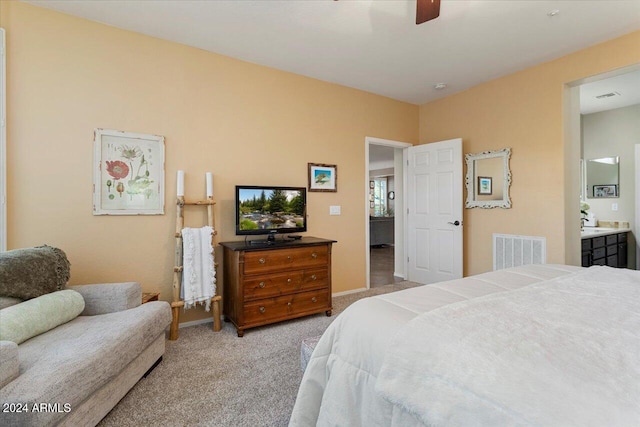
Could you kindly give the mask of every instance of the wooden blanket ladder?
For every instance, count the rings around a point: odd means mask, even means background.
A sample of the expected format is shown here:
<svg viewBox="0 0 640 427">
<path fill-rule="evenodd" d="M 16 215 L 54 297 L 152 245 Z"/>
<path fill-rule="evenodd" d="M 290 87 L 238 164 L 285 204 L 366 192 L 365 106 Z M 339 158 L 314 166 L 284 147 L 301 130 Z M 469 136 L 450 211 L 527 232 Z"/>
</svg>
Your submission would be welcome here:
<svg viewBox="0 0 640 427">
<path fill-rule="evenodd" d="M 173 301 L 171 304 L 173 317 L 170 329 L 170 340 L 178 340 L 178 335 L 180 310 L 184 307 L 184 301 L 181 300 L 180 295 L 183 267 L 183 247 L 182 230 L 184 227 L 184 209 L 186 205 L 199 206 L 207 206 L 207 213 L 208 225 L 214 229 L 212 237 L 212 247 L 215 247 L 215 237 L 217 233 L 214 226 L 214 208 L 215 202 L 212 197 L 207 197 L 206 200 L 192 201 L 185 201 L 184 196 L 177 196 L 177 203 L 176 228 L 175 237 L 176 241 L 175 250 L 175 261 L 173 283 Z M 220 302 L 222 298 L 218 295 L 214 295 L 211 299 L 213 322 L 213 331 L 217 332 L 221 330 L 220 312 Z M 214 263 L 214 269 L 218 264 Z"/>
</svg>

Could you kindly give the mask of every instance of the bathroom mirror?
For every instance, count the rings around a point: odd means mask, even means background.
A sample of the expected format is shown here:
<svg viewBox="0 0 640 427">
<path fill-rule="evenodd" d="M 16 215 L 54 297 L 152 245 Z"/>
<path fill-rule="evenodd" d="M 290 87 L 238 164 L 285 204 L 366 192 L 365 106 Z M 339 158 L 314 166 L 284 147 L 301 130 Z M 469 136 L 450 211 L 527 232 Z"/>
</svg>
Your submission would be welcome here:
<svg viewBox="0 0 640 427">
<path fill-rule="evenodd" d="M 606 157 L 594 159 L 590 159 L 586 161 L 586 187 L 585 191 L 587 198 L 619 198 L 619 157 L 615 157 Z"/>
<path fill-rule="evenodd" d="M 509 190 L 511 182 L 511 173 L 509 168 L 510 148 L 506 148 L 500 150 L 483 152 L 478 154 L 466 154 L 465 159 L 467 167 L 466 181 L 467 197 L 465 207 L 468 208 L 478 207 L 483 208 L 511 208 L 511 202 L 509 194 Z"/>
</svg>

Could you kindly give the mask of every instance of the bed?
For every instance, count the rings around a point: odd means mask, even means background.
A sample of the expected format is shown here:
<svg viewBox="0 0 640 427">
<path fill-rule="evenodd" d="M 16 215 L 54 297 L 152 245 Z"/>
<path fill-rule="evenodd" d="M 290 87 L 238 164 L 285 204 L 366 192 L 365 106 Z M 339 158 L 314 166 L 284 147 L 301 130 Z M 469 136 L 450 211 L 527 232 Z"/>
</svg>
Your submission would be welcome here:
<svg viewBox="0 0 640 427">
<path fill-rule="evenodd" d="M 559 265 L 527 265 L 358 300 L 338 316 L 321 337 L 305 370 L 290 421 L 290 426 L 409 426 L 432 425 L 479 426 L 522 425 L 559 426 L 640 426 L 640 272 L 599 266 L 587 268 Z"/>
</svg>

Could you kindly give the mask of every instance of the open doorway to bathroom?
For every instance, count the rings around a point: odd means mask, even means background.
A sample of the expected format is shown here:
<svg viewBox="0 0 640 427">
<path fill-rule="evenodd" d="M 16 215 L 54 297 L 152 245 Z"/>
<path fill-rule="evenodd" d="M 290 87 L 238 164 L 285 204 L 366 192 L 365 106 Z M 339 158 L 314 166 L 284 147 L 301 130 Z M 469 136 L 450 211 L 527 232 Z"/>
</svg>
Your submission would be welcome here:
<svg viewBox="0 0 640 427">
<path fill-rule="evenodd" d="M 580 175 L 581 217 L 583 226 L 581 230 L 582 266 L 598 264 L 638 269 L 638 214 L 640 201 L 637 196 L 640 176 L 635 156 L 637 136 L 640 131 L 640 69 L 636 66 L 628 69 L 591 77 L 577 87 L 576 95 L 579 99 L 579 141 L 581 165 Z M 605 250 L 594 247 L 589 250 L 589 245 L 595 245 L 597 236 L 606 236 L 606 255 L 599 255 Z"/>
</svg>

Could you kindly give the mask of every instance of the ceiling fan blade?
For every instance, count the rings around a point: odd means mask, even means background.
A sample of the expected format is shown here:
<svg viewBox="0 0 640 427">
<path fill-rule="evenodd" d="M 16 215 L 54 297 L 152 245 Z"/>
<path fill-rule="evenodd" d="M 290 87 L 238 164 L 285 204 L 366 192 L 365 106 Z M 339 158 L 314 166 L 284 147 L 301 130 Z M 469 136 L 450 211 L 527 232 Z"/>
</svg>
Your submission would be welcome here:
<svg viewBox="0 0 640 427">
<path fill-rule="evenodd" d="M 440 12 L 440 0 L 417 0 L 416 24 L 418 25 L 438 17 Z"/>
</svg>

